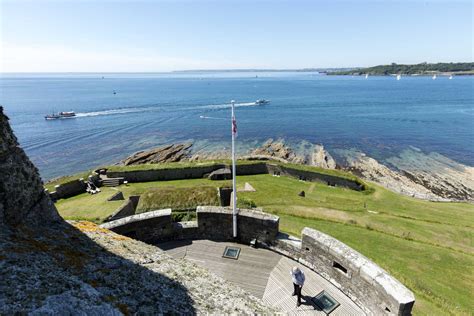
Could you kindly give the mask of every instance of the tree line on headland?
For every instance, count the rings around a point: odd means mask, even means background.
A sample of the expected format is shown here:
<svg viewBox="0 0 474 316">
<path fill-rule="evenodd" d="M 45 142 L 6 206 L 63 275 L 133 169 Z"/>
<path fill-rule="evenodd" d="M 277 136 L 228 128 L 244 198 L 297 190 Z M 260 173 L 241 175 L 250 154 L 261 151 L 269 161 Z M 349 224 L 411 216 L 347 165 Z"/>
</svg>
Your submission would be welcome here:
<svg viewBox="0 0 474 316">
<path fill-rule="evenodd" d="M 393 63 L 389 65 L 381 65 L 365 68 L 358 68 L 350 70 L 327 72 L 328 75 L 385 75 L 399 74 L 404 75 L 429 75 L 441 73 L 464 75 L 474 75 L 474 63 L 428 63 L 424 62 L 424 63 L 410 65 Z"/>
</svg>

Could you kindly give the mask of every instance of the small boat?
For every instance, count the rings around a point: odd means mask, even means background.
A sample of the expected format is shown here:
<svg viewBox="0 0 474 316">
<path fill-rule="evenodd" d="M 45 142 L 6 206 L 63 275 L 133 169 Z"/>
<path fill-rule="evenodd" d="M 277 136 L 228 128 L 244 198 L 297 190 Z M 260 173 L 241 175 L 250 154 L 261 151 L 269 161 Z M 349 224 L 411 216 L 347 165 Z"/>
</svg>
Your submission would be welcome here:
<svg viewBox="0 0 474 316">
<path fill-rule="evenodd" d="M 44 117 L 47 120 L 63 119 L 67 118 L 71 118 L 76 117 L 76 115 L 74 111 L 69 111 L 67 112 L 61 112 L 49 114 Z"/>
<path fill-rule="evenodd" d="M 365 78 L 366 80 L 369 76 L 369 74 L 365 74 Z"/>
<path fill-rule="evenodd" d="M 451 74 L 449 77 L 450 80 L 454 78 L 453 77 Z"/>
<path fill-rule="evenodd" d="M 270 102 L 269 100 L 261 99 L 255 101 L 255 105 L 262 105 L 269 104 Z"/>
<path fill-rule="evenodd" d="M 396 77 L 396 80 L 400 80 L 401 79 L 401 75 L 399 73 Z"/>
<path fill-rule="evenodd" d="M 432 80 L 436 80 L 437 76 L 435 75 L 437 74 L 433 75 Z"/>
</svg>

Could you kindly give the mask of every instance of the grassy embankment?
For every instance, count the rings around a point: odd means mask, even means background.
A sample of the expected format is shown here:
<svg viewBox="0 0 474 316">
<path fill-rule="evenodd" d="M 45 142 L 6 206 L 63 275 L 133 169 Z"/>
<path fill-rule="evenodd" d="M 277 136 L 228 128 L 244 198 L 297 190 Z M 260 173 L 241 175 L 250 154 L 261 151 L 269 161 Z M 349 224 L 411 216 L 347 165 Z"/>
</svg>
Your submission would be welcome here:
<svg viewBox="0 0 474 316">
<path fill-rule="evenodd" d="M 472 301 L 473 285 L 474 248 L 472 242 L 474 227 L 474 205 L 460 203 L 439 203 L 423 201 L 399 195 L 373 184 L 369 184 L 370 190 L 366 192 L 358 192 L 346 189 L 330 187 L 322 184 L 305 182 L 285 177 L 273 177 L 269 175 L 237 176 L 239 187 L 248 181 L 257 191 L 240 193 L 240 199 L 252 200 L 266 211 L 280 215 L 280 229 L 298 237 L 304 226 L 314 228 L 334 236 L 370 258 L 397 278 L 414 291 L 417 300 L 414 312 L 419 315 L 468 314 L 474 309 Z M 57 202 L 57 206 L 61 214 L 68 219 L 78 217 L 99 221 L 111 213 L 121 202 L 105 202 L 107 198 L 116 190 L 103 187 L 103 192 L 92 197 L 86 194 Z M 126 195 L 144 193 L 148 188 L 219 186 L 226 185 L 228 181 L 218 181 L 212 182 L 206 179 L 192 179 L 190 180 L 154 182 L 132 184 L 118 188 Z M 303 190 L 307 193 L 304 199 L 296 194 Z"/>
</svg>

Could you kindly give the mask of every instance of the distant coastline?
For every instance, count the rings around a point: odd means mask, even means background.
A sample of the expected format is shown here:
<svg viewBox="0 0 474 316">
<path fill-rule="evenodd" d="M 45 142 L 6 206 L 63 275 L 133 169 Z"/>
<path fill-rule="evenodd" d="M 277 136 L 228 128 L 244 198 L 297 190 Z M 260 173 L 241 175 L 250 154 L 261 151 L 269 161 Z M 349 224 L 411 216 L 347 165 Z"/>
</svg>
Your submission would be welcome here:
<svg viewBox="0 0 474 316">
<path fill-rule="evenodd" d="M 474 75 L 474 63 L 433 63 L 407 64 L 399 64 L 393 63 L 389 65 L 380 65 L 372 67 L 362 68 L 357 68 L 345 70 L 328 71 L 327 75 L 365 75 L 382 76 L 399 75 L 422 76 L 427 76 L 438 75 L 442 76 L 461 75 Z"/>
</svg>

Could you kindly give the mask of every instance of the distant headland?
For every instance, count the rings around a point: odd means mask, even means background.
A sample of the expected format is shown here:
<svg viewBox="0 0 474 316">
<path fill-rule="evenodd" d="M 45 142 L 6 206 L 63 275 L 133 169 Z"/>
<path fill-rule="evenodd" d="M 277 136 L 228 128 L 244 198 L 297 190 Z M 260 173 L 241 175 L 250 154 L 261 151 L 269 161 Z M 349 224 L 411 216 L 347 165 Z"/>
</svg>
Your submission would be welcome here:
<svg viewBox="0 0 474 316">
<path fill-rule="evenodd" d="M 470 62 L 462 63 L 425 63 L 413 64 L 399 64 L 393 63 L 389 65 L 381 65 L 365 68 L 358 68 L 346 70 L 328 71 L 327 75 L 376 75 L 380 76 L 393 75 L 447 75 L 474 75 L 474 63 Z"/>
</svg>

